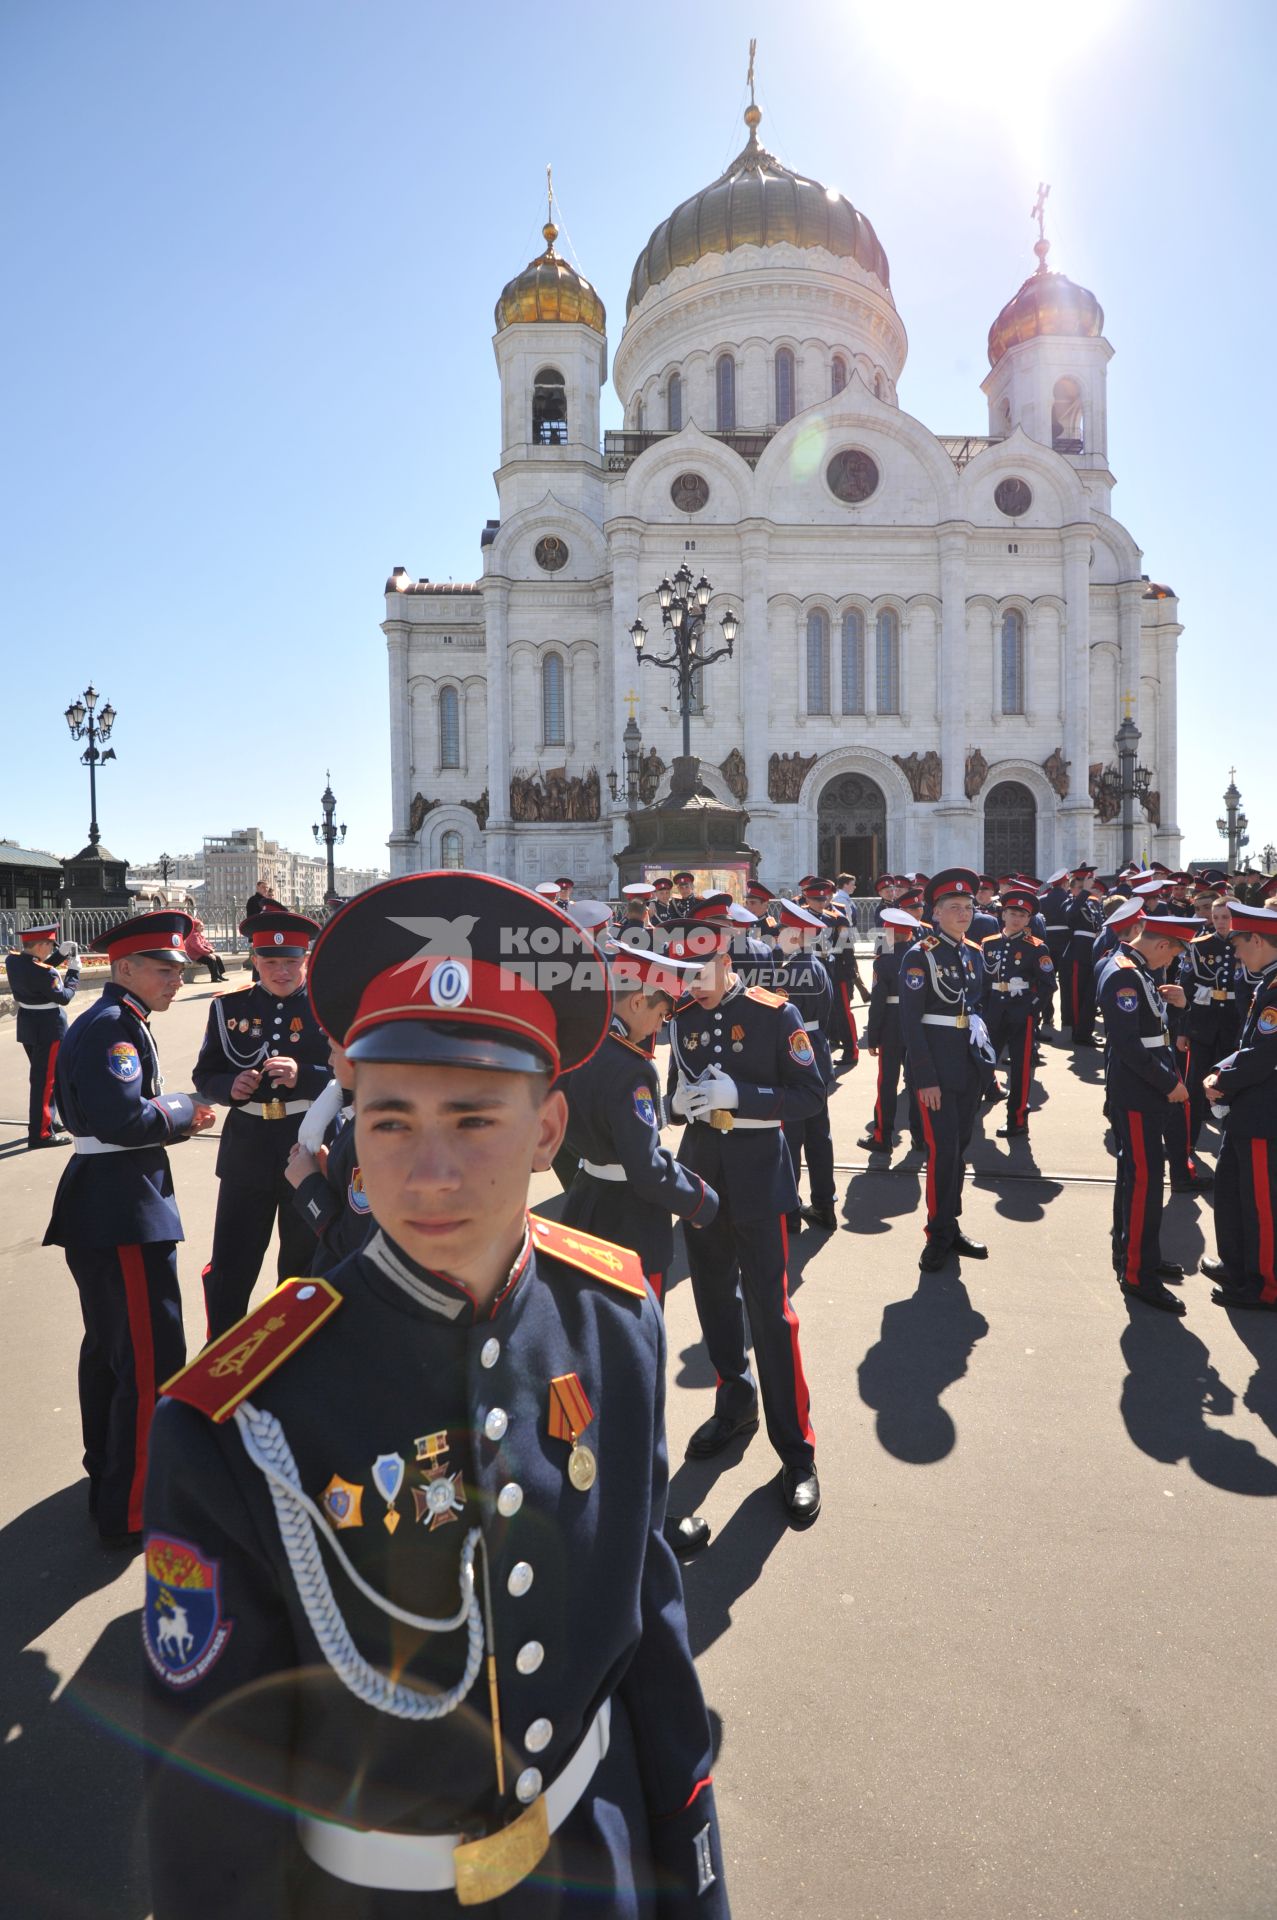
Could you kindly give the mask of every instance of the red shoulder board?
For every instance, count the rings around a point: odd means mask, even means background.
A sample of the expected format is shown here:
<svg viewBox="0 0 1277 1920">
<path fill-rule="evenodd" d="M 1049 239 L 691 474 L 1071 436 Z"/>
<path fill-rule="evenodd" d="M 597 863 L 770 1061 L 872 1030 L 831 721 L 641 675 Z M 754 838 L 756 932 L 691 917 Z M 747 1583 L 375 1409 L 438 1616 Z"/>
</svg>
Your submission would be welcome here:
<svg viewBox="0 0 1277 1920">
<path fill-rule="evenodd" d="M 343 1298 L 326 1280 L 315 1278 L 285 1280 L 270 1296 L 200 1354 L 197 1359 L 165 1383 L 160 1391 L 193 1407 L 220 1424 L 339 1308 Z"/>
<path fill-rule="evenodd" d="M 939 943 L 937 936 L 932 935 L 926 937 L 919 943 L 924 950 L 934 949 Z"/>
<path fill-rule="evenodd" d="M 985 944 L 1003 937 L 1002 933 L 995 933 L 985 936 L 983 936 L 979 944 L 981 948 Z M 967 944 L 976 944 L 968 942 Z"/>
<path fill-rule="evenodd" d="M 636 1043 L 628 1037 L 613 1031 L 606 1036 L 646 1061 L 650 1061 L 652 1057 L 648 1052 L 646 1048 Z"/>
<path fill-rule="evenodd" d="M 758 1003 L 777 1008 L 788 1004 L 789 996 L 782 992 L 775 992 L 755 986 L 745 988 L 745 997 Z"/>
<path fill-rule="evenodd" d="M 531 1232 L 536 1249 L 607 1284 L 638 1297 L 646 1297 L 647 1289 L 641 1264 L 636 1254 L 598 1237 L 534 1214 L 530 1216 Z"/>
<path fill-rule="evenodd" d="M 1126 954 L 1119 952 L 1115 957 L 1114 963 L 1116 967 L 1131 968 L 1135 966 L 1135 961 Z"/>
</svg>

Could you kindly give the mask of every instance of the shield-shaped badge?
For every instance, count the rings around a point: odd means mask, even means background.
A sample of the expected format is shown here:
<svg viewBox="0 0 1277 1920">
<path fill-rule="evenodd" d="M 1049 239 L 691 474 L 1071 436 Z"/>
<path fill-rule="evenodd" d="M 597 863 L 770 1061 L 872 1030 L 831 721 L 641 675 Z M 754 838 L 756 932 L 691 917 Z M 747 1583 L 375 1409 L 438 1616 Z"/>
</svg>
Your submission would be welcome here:
<svg viewBox="0 0 1277 1920">
<path fill-rule="evenodd" d="M 151 1534 L 145 1543 L 146 1591 L 143 1613 L 143 1639 L 148 1662 L 162 1682 L 179 1692 L 202 1679 L 221 1656 L 234 1624 L 221 1616 L 220 1563 L 203 1555 L 198 1547 L 174 1537 Z"/>
</svg>

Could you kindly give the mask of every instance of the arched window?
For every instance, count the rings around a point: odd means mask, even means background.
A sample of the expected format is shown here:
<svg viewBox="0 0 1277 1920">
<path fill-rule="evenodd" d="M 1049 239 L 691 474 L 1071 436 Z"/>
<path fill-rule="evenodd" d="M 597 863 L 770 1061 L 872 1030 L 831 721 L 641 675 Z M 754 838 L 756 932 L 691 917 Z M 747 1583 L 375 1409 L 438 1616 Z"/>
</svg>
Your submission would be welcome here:
<svg viewBox="0 0 1277 1920">
<path fill-rule="evenodd" d="M 849 609 L 843 614 L 842 629 L 842 710 L 844 714 L 864 714 L 865 707 L 864 617 L 859 609 Z"/>
<path fill-rule="evenodd" d="M 835 396 L 844 390 L 847 384 L 848 372 L 846 360 L 842 355 L 835 355 L 831 364 L 831 395 Z"/>
<path fill-rule="evenodd" d="M 440 849 L 440 864 L 443 869 L 458 870 L 463 866 L 463 844 L 461 832 L 454 830 L 448 830 L 441 836 Z"/>
<path fill-rule="evenodd" d="M 787 348 L 780 348 L 775 354 L 775 416 L 777 425 L 783 425 L 793 418 L 796 408 L 796 372 L 793 352 Z"/>
<path fill-rule="evenodd" d="M 439 762 L 441 769 L 459 769 L 461 765 L 460 706 L 458 691 L 452 687 L 444 687 L 439 695 Z"/>
<path fill-rule="evenodd" d="M 718 358 L 716 365 L 716 425 L 719 432 L 733 431 L 736 427 L 736 402 L 735 363 L 731 354 L 725 353 Z"/>
<path fill-rule="evenodd" d="M 1025 707 L 1025 634 L 1024 615 L 1017 609 L 1009 609 L 1003 615 L 1001 633 L 1001 711 L 1007 714 L 1022 714 Z"/>
<path fill-rule="evenodd" d="M 564 663 L 561 654 L 549 653 L 544 658 L 542 670 L 542 707 L 543 745 L 565 745 Z"/>
<path fill-rule="evenodd" d="M 1052 412 L 1052 447 L 1063 454 L 1080 454 L 1084 449 L 1084 414 L 1082 393 L 1078 382 L 1070 377 L 1063 377 L 1054 384 Z"/>
<path fill-rule="evenodd" d="M 533 387 L 532 416 L 532 442 L 538 445 L 566 445 L 568 437 L 566 391 L 564 379 L 560 371 L 552 367 L 544 367 L 536 374 Z"/>
<path fill-rule="evenodd" d="M 640 396 L 635 403 L 634 416 L 634 431 L 641 433 L 645 430 L 645 409 L 643 400 Z"/>
<path fill-rule="evenodd" d="M 680 372 L 671 373 L 667 390 L 667 418 L 669 430 L 673 432 L 681 431 L 683 423 L 683 385 Z"/>
<path fill-rule="evenodd" d="M 879 713 L 897 714 L 900 708 L 900 636 L 899 617 L 893 609 L 885 608 L 878 613 L 876 623 L 876 706 Z"/>
<path fill-rule="evenodd" d="M 828 714 L 830 710 L 830 656 L 828 615 L 821 609 L 814 609 L 808 613 L 806 641 L 807 687 L 807 713 L 812 714 Z"/>
</svg>

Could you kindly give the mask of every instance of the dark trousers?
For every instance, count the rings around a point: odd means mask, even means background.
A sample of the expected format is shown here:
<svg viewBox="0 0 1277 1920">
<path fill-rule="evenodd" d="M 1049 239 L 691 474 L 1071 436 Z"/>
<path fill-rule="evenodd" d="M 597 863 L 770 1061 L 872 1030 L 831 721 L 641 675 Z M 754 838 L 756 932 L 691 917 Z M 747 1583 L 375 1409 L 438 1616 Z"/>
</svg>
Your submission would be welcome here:
<svg viewBox="0 0 1277 1920">
<path fill-rule="evenodd" d="M 1225 1055 L 1236 1045 L 1236 1031 L 1231 1038 L 1190 1038 L 1186 1053 L 1177 1053 L 1182 1075 L 1189 1090 L 1190 1114 L 1189 1123 L 1192 1148 L 1196 1148 L 1206 1116 L 1207 1099 L 1204 1087 L 1205 1078 Z"/>
<path fill-rule="evenodd" d="M 276 1275 L 280 1281 L 308 1274 L 317 1239 L 293 1206 L 293 1190 L 280 1174 L 272 1186 L 254 1187 L 224 1177 L 220 1180 L 211 1259 L 203 1275 L 209 1339 L 215 1339 L 244 1316 L 277 1220 L 280 1241 Z"/>
<path fill-rule="evenodd" d="M 1197 1168 L 1193 1153 L 1195 1138 L 1192 1132 L 1191 1096 L 1189 1102 L 1168 1104 L 1162 1123 L 1165 1159 L 1169 1167 L 1172 1182 L 1177 1185 L 1187 1184 L 1196 1174 Z M 1183 1055 L 1174 1049 L 1172 1056 L 1179 1074 L 1183 1078 Z"/>
<path fill-rule="evenodd" d="M 877 1147 L 887 1150 L 893 1144 L 902 1070 L 908 1099 L 909 1121 L 911 1138 L 915 1144 L 926 1144 L 915 1094 L 909 1081 L 903 1046 L 898 1036 L 883 1038 L 878 1055 L 874 1111 L 869 1126 L 869 1131 Z"/>
<path fill-rule="evenodd" d="M 1070 949 L 1067 957 L 1065 979 L 1064 1020 L 1072 1029 L 1072 1038 L 1093 1039 L 1096 1009 L 1094 972 L 1089 953 L 1085 953 L 1075 944 Z"/>
<path fill-rule="evenodd" d="M 926 1183 L 927 1239 L 944 1249 L 952 1245 L 957 1236 L 962 1208 L 963 1158 L 973 1130 L 980 1097 L 981 1079 L 973 1064 L 963 1089 L 942 1088 L 940 1107 L 934 1111 L 920 1106 L 921 1124 L 928 1151 Z"/>
<path fill-rule="evenodd" d="M 142 1527 L 142 1504 L 150 1424 L 159 1389 L 186 1361 L 175 1242 L 159 1242 L 110 1248 L 65 1247 L 65 1257 L 79 1293 L 84 1329 L 79 1361 L 78 1382 L 85 1464 L 90 1480 L 90 1505 L 104 1536 L 136 1532 Z"/>
<path fill-rule="evenodd" d="M 849 1065 L 853 1067 L 858 1064 L 860 1048 L 858 1030 L 851 999 L 852 987 L 849 981 L 837 978 L 834 983 L 834 1001 L 830 1026 L 830 1037 L 831 1045 L 842 1049 Z"/>
<path fill-rule="evenodd" d="M 1110 1105 L 1108 1112 L 1118 1146 L 1113 1222 L 1113 1258 L 1123 1285 L 1159 1287 L 1157 1269 L 1161 1261 L 1160 1241 L 1165 1164 L 1163 1123 L 1160 1116 Z M 1188 1109 L 1176 1106 L 1170 1111 L 1176 1116 Z"/>
<path fill-rule="evenodd" d="M 1239 1291 L 1269 1302 L 1277 1302 L 1277 1263 L 1274 1222 L 1277 1217 L 1277 1151 L 1269 1141 L 1257 1138 L 1236 1139 L 1226 1126 L 1223 1143 L 1218 1157 L 1215 1176 L 1214 1209 L 1217 1249 L 1230 1283 Z"/>
<path fill-rule="evenodd" d="M 28 1144 L 33 1146 L 51 1137 L 58 1125 L 54 1091 L 54 1077 L 61 1035 L 54 1020 L 49 1019 L 51 1030 L 47 1039 L 22 1042 L 29 1062 Z"/>
<path fill-rule="evenodd" d="M 1027 1126 L 1033 1074 L 1033 1052 L 1036 1041 L 1036 1026 L 1032 1016 L 993 1011 L 987 1022 L 996 1058 L 1000 1059 L 1004 1047 L 1007 1053 L 1008 1069 L 1008 1124 L 1013 1127 Z"/>
<path fill-rule="evenodd" d="M 806 1154 L 811 1204 L 815 1206 L 833 1205 L 836 1197 L 834 1169 L 834 1154 L 827 1099 L 818 1112 L 805 1119 L 786 1123 L 783 1129 L 794 1169 L 795 1180 L 800 1179 L 802 1158 Z"/>
<path fill-rule="evenodd" d="M 686 1234 L 686 1247 L 695 1303 L 707 1350 L 718 1377 L 715 1411 L 729 1420 L 747 1416 L 760 1396 L 771 1445 L 785 1464 L 805 1469 L 814 1461 L 814 1436 L 809 1417 L 809 1397 L 799 1345 L 799 1324 L 789 1300 L 787 1278 L 788 1235 L 783 1215 L 735 1224 L 725 1206 L 708 1227 Z M 758 1373 L 757 1389 L 747 1354 L 745 1314 L 747 1308 Z"/>
<path fill-rule="evenodd" d="M 226 972 L 224 964 L 219 955 L 213 954 L 203 958 L 201 963 L 208 966 L 210 983 L 218 983 L 226 979 Z"/>
</svg>

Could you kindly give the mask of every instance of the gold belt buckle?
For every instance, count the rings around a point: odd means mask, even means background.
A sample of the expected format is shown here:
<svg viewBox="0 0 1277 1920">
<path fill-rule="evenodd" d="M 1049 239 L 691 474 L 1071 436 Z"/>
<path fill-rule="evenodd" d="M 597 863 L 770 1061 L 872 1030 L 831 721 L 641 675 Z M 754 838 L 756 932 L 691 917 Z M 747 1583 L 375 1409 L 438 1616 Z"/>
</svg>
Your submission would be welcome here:
<svg viewBox="0 0 1277 1920">
<path fill-rule="evenodd" d="M 1224 990 L 1213 990 L 1211 995 L 1212 1001 L 1223 1001 L 1226 997 Z"/>
<path fill-rule="evenodd" d="M 491 1835 L 458 1844 L 453 1853 L 458 1905 L 476 1906 L 499 1898 L 512 1890 L 534 1870 L 548 1850 L 550 1838 L 545 1800 L 542 1794 L 509 1825 Z"/>
<path fill-rule="evenodd" d="M 267 1120 L 280 1120 L 286 1117 L 285 1102 L 278 1098 L 273 1098 L 262 1105 L 262 1117 Z"/>
<path fill-rule="evenodd" d="M 956 1016 L 956 1025 L 958 1029 L 963 1030 L 969 1029 L 970 1023 L 969 1015 L 964 1013 Z"/>
</svg>

